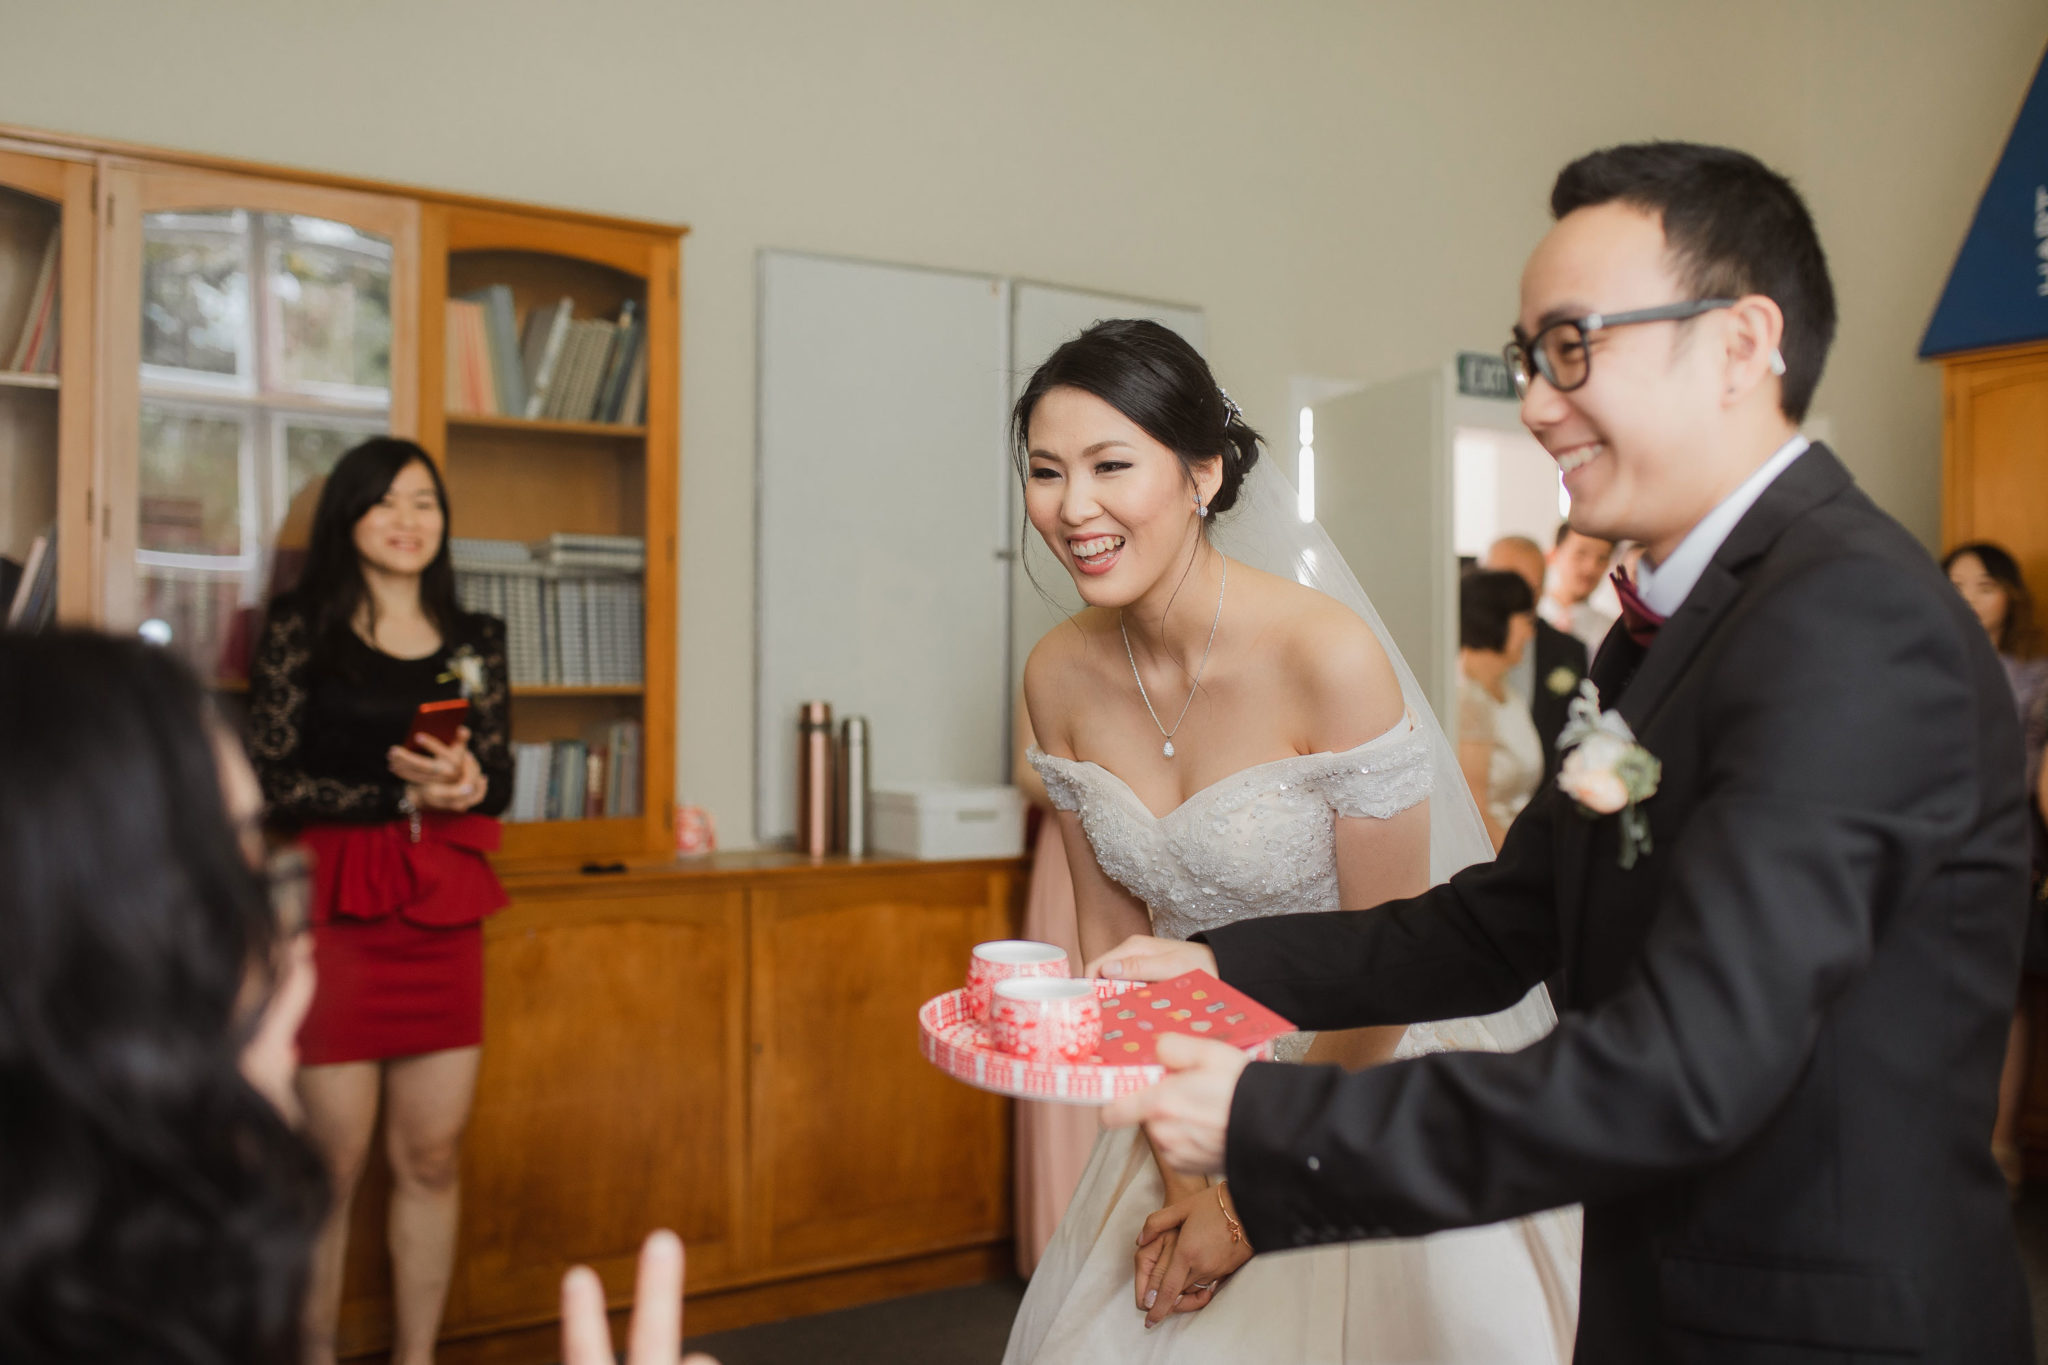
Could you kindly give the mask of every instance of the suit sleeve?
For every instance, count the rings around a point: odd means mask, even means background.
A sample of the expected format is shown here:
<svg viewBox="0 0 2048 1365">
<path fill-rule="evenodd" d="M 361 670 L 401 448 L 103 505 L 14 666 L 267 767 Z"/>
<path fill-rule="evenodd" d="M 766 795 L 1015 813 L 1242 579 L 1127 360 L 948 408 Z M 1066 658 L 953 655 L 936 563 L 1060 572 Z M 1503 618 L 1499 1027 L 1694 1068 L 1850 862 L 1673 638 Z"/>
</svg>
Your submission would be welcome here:
<svg viewBox="0 0 2048 1365">
<path fill-rule="evenodd" d="M 1913 576 L 1882 560 L 1840 559 L 1813 566 L 1759 603 L 1717 650 L 1703 693 L 1699 797 L 1670 847 L 1654 922 L 1638 965 L 1619 993 L 1517 1054 L 1444 1053 L 1349 1075 L 1335 1068 L 1252 1064 L 1235 1092 L 1227 1139 L 1227 1171 L 1252 1242 L 1265 1249 L 1367 1236 L 1413 1235 L 1624 1195 L 1734 1152 L 1769 1116 L 1799 1078 L 1831 1002 L 1865 970 L 1886 915 L 1915 895 L 1979 817 L 1978 694 L 1960 626 Z M 1415 967 L 1449 981 L 1455 966 L 1413 945 L 1473 940 L 1468 960 L 1484 965 L 1509 898 L 1550 893 L 1470 873 L 1377 926 L 1361 923 L 1332 969 L 1358 973 L 1357 993 L 1414 1005 L 1417 986 L 1398 977 Z M 1415 918 L 1447 913 L 1456 927 L 1424 927 Z"/>
<path fill-rule="evenodd" d="M 1325 1030 L 1479 1016 L 1507 1008 L 1557 969 L 1560 946 L 1553 902 L 1553 822 L 1561 817 L 1551 792 L 1530 803 L 1512 825 L 1500 854 L 1417 897 L 1366 910 L 1310 913 L 1242 921 L 1195 936 L 1216 954 L 1219 976 L 1304 1029 Z"/>
</svg>

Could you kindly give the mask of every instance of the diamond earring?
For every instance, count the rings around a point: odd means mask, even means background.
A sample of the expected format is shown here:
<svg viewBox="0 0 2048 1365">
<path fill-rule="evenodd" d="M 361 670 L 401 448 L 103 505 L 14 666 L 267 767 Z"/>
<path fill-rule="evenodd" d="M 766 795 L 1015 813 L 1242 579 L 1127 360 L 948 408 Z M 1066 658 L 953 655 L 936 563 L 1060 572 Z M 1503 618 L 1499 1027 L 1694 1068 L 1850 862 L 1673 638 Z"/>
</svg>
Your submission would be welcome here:
<svg viewBox="0 0 2048 1365">
<path fill-rule="evenodd" d="M 1205 518 L 1209 515 L 1209 509 L 1202 500 L 1198 497 L 1195 503 L 1198 517 Z"/>
</svg>

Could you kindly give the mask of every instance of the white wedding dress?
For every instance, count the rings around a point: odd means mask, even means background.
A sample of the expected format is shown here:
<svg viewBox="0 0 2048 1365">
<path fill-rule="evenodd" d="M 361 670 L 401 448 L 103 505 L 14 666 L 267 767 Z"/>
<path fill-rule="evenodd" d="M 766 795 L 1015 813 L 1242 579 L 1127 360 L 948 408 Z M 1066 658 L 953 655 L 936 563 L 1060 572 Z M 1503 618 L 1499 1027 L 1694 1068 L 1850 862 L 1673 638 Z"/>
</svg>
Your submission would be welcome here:
<svg viewBox="0 0 2048 1365">
<path fill-rule="evenodd" d="M 1136 1129 L 1104 1133 L 1018 1311 L 1005 1357 L 1006 1365 L 1244 1364 L 1553 1365 L 1571 1359 L 1579 1279 L 1579 1217 L 1576 1208 L 1418 1239 L 1369 1241 L 1257 1255 L 1226 1281 L 1207 1307 L 1147 1330 L 1135 1304 L 1133 1259 L 1141 1224 L 1164 1203 L 1163 1185 L 1149 1150 Z M 1030 753 L 1055 805 L 1077 813 L 1101 868 L 1149 907 L 1154 934 L 1177 939 L 1244 918 L 1340 907 L 1333 825 L 1337 817 L 1385 819 L 1430 797 L 1441 760 L 1430 729 L 1412 712 L 1395 729 L 1348 752 L 1300 755 L 1246 768 L 1202 790 L 1162 818 L 1153 815 L 1122 780 L 1099 765 Z M 1395 1056 L 1525 1044 L 1552 1019 L 1540 991 L 1502 1016 L 1410 1026 Z M 1292 1035 L 1275 1052 L 1290 1061 L 1306 1051 L 1307 1035 Z"/>
</svg>

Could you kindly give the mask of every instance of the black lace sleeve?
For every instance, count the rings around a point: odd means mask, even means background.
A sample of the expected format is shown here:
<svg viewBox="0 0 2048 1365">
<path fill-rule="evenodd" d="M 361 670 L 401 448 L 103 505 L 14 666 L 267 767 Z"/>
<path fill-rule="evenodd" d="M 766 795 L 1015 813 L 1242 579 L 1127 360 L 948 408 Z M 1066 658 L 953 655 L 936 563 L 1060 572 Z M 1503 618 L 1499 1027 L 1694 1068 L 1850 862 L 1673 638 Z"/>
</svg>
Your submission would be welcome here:
<svg viewBox="0 0 2048 1365">
<path fill-rule="evenodd" d="M 312 775 L 304 765 L 302 753 L 311 649 L 307 622 L 296 612 L 276 611 L 266 623 L 252 664 L 249 700 L 249 750 L 268 802 L 270 818 L 290 823 L 318 820 L 373 822 L 399 818 L 404 785 L 394 776 L 383 782 L 350 782 Z"/>
<path fill-rule="evenodd" d="M 513 762 L 510 741 L 509 673 L 504 622 L 494 616 L 475 615 L 469 618 L 483 666 L 483 688 L 470 696 L 470 749 L 487 781 L 487 793 L 472 813 L 499 816 L 509 807 L 512 795 Z"/>
</svg>

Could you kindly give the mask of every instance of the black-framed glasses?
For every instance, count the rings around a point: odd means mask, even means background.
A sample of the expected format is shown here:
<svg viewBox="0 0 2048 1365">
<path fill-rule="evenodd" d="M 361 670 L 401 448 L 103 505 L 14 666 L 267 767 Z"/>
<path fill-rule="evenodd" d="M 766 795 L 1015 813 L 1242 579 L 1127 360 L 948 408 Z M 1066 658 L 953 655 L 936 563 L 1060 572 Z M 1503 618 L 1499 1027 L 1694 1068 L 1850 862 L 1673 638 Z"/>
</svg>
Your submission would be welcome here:
<svg viewBox="0 0 2048 1365">
<path fill-rule="evenodd" d="M 1590 377 L 1589 339 L 1593 333 L 1616 327 L 1650 322 L 1686 320 L 1708 312 L 1734 306 L 1739 300 L 1727 298 L 1706 298 L 1613 314 L 1594 314 L 1551 322 L 1530 337 L 1516 325 L 1513 338 L 1502 351 L 1518 395 L 1525 396 L 1538 374 L 1560 393 L 1582 388 Z"/>
</svg>

